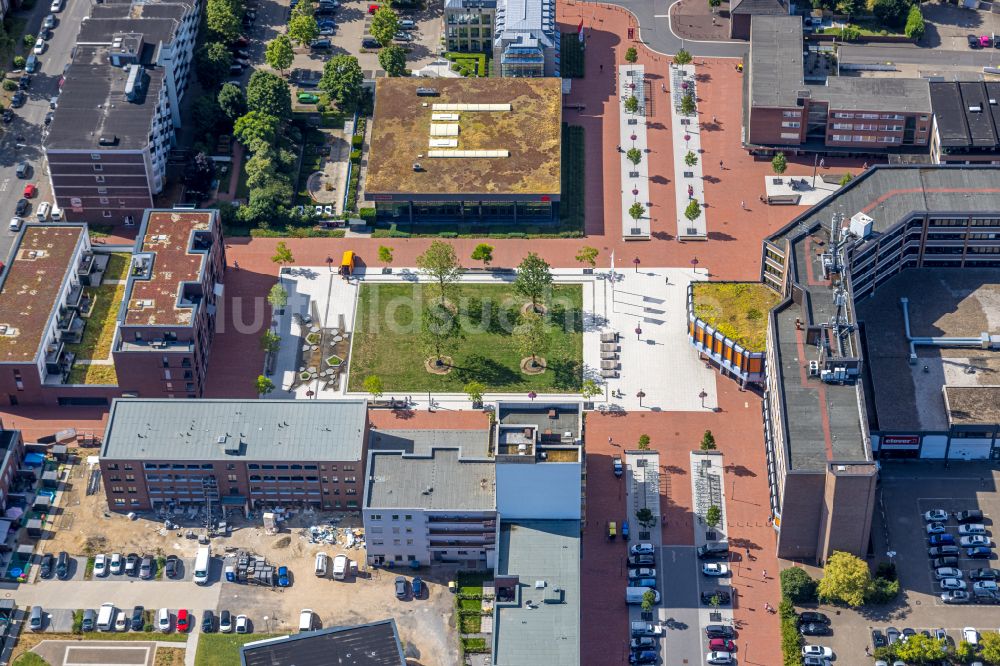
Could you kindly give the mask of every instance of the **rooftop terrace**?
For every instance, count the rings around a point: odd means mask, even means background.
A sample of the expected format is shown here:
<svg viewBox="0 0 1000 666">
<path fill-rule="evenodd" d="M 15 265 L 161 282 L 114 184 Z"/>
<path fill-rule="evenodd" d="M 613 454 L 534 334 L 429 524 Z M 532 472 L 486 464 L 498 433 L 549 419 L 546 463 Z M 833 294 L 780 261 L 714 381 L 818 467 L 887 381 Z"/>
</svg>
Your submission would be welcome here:
<svg viewBox="0 0 1000 666">
<path fill-rule="evenodd" d="M 196 282 L 200 279 L 209 247 L 198 247 L 191 233 L 201 230 L 208 231 L 215 213 L 211 211 L 191 212 L 155 211 L 148 214 L 145 232 L 137 241 L 136 253 L 149 253 L 153 254 L 151 270 L 147 275 L 137 275 L 134 270 L 130 277 L 127 295 L 128 303 L 124 324 L 136 326 L 185 326 L 191 324 L 196 304 L 181 304 L 180 293 L 184 282 Z"/>
<path fill-rule="evenodd" d="M 0 362 L 13 363 L 31 363 L 38 355 L 49 320 L 57 305 L 56 301 L 71 271 L 76 270 L 72 261 L 80 245 L 86 242 L 84 225 L 28 224 L 15 242 L 0 284 Z"/>
<path fill-rule="evenodd" d="M 377 194 L 528 195 L 558 195 L 560 191 L 561 82 L 554 78 L 467 78 L 443 79 L 381 78 L 376 81 L 376 97 L 366 191 Z M 488 151 L 507 152 L 506 156 L 429 157 L 431 149 L 446 151 Z M 462 105 L 509 105 L 509 110 L 434 109 L 441 104 Z M 434 88 L 437 96 L 417 96 L 417 88 Z M 431 139 L 432 125 L 443 133 Z"/>
</svg>

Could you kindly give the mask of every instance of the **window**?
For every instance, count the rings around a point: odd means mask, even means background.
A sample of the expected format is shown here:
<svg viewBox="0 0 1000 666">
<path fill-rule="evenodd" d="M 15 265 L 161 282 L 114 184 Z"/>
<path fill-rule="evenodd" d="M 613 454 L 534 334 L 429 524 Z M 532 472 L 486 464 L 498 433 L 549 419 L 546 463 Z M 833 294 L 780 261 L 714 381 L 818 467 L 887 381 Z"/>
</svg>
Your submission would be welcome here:
<svg viewBox="0 0 1000 666">
<path fill-rule="evenodd" d="M 848 135 L 842 135 L 834 134 L 829 138 L 833 141 L 850 141 L 852 136 Z"/>
<path fill-rule="evenodd" d="M 795 133 L 781 133 L 780 136 L 783 139 L 795 139 L 799 138 L 799 134 Z"/>
<path fill-rule="evenodd" d="M 345 483 L 356 483 L 356 477 L 354 476 L 350 476 L 344 478 Z"/>
<path fill-rule="evenodd" d="M 97 191 L 99 195 L 104 195 L 108 193 L 108 189 L 106 188 L 98 188 Z"/>
<path fill-rule="evenodd" d="M 397 514 L 393 514 L 390 518 L 394 521 L 398 521 L 399 519 L 399 515 Z"/>
<path fill-rule="evenodd" d="M 353 465 L 345 465 L 344 464 L 343 471 L 347 472 L 348 471 L 355 471 L 355 466 Z"/>
<path fill-rule="evenodd" d="M 382 518 L 381 514 L 371 514 L 371 520 L 379 521 L 383 519 Z"/>
<path fill-rule="evenodd" d="M 125 499 L 123 498 L 115 498 L 113 503 L 117 506 L 124 506 L 125 504 Z"/>
<path fill-rule="evenodd" d="M 783 111 L 783 117 L 788 118 L 801 118 L 801 112 L 797 111 Z"/>
<path fill-rule="evenodd" d="M 128 489 L 128 493 L 133 494 L 137 493 L 137 487 L 133 486 L 129 486 Z"/>
<path fill-rule="evenodd" d="M 94 164 L 93 167 L 93 171 L 96 172 L 102 172 L 103 170 L 103 165 L 99 164 Z M 100 181 L 98 182 L 102 182 L 104 181 Z"/>
<path fill-rule="evenodd" d="M 106 469 L 111 470 L 115 470 L 119 469 L 119 467 L 117 463 L 111 463 L 107 465 L 106 464 Z"/>
<path fill-rule="evenodd" d="M 113 486 L 112 489 L 112 493 L 120 494 L 124 492 L 124 488 L 121 486 Z"/>
<path fill-rule="evenodd" d="M 130 471 L 134 469 L 133 465 L 131 464 L 124 464 L 123 469 L 126 471 Z"/>
<path fill-rule="evenodd" d="M 345 491 L 347 495 L 356 495 L 357 493 L 357 489 L 355 488 L 349 488 Z"/>
<path fill-rule="evenodd" d="M 228 477 L 228 481 L 232 483 L 233 482 L 237 482 L 237 475 L 233 474 L 229 474 Z"/>
<path fill-rule="evenodd" d="M 105 210 L 102 212 L 102 216 L 109 219 L 113 216 L 110 210 Z"/>
<path fill-rule="evenodd" d="M 97 161 L 101 160 L 101 155 L 96 153 L 92 153 L 90 157 L 91 157 L 92 160 Z"/>
<path fill-rule="evenodd" d="M 780 125 L 784 128 L 800 128 L 800 122 L 786 121 L 784 122 Z"/>
<path fill-rule="evenodd" d="M 413 539 L 406 539 L 406 545 L 413 545 Z"/>
<path fill-rule="evenodd" d="M 412 516 L 411 514 L 408 514 L 404 515 L 404 520 L 410 521 L 411 519 L 412 521 Z"/>
<path fill-rule="evenodd" d="M 133 474 L 127 474 L 125 477 L 125 481 L 128 482 L 134 482 L 135 480 L 135 475 Z"/>
<path fill-rule="evenodd" d="M 852 130 L 854 126 L 850 123 L 833 123 L 833 130 Z"/>
</svg>

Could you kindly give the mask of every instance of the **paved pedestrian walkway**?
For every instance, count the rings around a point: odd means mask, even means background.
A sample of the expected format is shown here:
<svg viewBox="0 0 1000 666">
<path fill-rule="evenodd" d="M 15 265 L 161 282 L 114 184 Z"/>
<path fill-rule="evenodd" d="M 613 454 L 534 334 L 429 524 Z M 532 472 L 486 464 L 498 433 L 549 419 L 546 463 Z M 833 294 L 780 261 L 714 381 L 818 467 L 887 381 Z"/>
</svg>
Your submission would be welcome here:
<svg viewBox="0 0 1000 666">
<path fill-rule="evenodd" d="M 682 112 L 682 101 L 688 94 L 696 101 L 698 96 L 694 65 L 690 64 L 682 66 L 673 64 L 670 68 L 671 129 L 674 149 L 673 154 L 674 173 L 678 174 L 677 185 L 674 189 L 676 204 L 677 238 L 684 240 L 705 240 L 707 236 L 707 210 L 705 203 L 703 161 L 706 157 L 701 144 L 701 127 L 697 113 L 688 116 Z M 693 220 L 688 219 L 686 212 L 691 202 L 698 202 L 701 207 L 700 214 Z M 696 160 L 694 164 L 687 164 L 688 154 Z"/>
<path fill-rule="evenodd" d="M 646 240 L 650 238 L 649 155 L 646 120 L 647 111 L 646 84 L 643 65 L 627 64 L 618 67 L 619 99 L 620 110 L 619 119 L 619 144 L 618 148 L 621 180 L 621 216 L 622 238 L 626 240 Z M 639 151 L 640 162 L 634 164 L 628 155 L 631 150 Z M 631 209 L 637 202 L 643 209 L 639 217 L 633 217 Z M 635 112 L 628 111 L 626 106 L 634 96 L 638 104 Z"/>
</svg>

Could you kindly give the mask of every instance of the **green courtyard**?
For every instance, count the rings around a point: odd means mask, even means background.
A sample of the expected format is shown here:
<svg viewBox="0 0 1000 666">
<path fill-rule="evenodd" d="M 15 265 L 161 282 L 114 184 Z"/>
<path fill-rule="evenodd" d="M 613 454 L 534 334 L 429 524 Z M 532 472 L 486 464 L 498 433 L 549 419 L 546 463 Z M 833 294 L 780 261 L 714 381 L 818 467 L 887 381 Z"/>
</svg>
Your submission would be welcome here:
<svg viewBox="0 0 1000 666">
<path fill-rule="evenodd" d="M 85 314 L 87 323 L 81 342 L 67 345 L 67 350 L 75 354 L 78 361 L 105 361 L 111 359 L 111 348 L 117 326 L 117 317 L 119 308 L 124 296 L 128 270 L 131 260 L 131 255 L 127 253 L 114 253 L 110 255 L 103 283 L 98 286 L 85 288 L 85 294 L 90 304 Z M 118 382 L 113 364 L 84 364 L 79 362 L 74 364 L 69 377 L 69 384 L 88 384 L 113 385 Z"/>
<path fill-rule="evenodd" d="M 506 285 L 456 284 L 447 298 L 456 315 L 462 334 L 450 342 L 446 354 L 452 359 L 447 374 L 435 374 L 427 370 L 426 363 L 434 354 L 421 341 L 419 311 L 436 300 L 436 290 L 423 285 L 405 284 L 363 284 L 360 289 L 350 365 L 349 391 L 363 392 L 365 378 L 374 374 L 381 379 L 387 395 L 409 392 L 445 392 L 460 393 L 469 381 L 478 381 L 485 385 L 487 392 L 538 392 L 575 393 L 582 389 L 582 289 L 580 285 L 554 285 L 547 313 L 543 350 L 538 355 L 545 359 L 546 370 L 538 374 L 526 374 L 521 371 L 522 354 L 512 331 L 520 320 L 520 313 L 528 301 Z"/>
<path fill-rule="evenodd" d="M 779 295 L 761 283 L 739 282 L 696 282 L 692 284 L 695 315 L 728 337 L 750 351 L 756 352 L 765 351 L 768 315 L 769 311 L 781 301 Z"/>
</svg>

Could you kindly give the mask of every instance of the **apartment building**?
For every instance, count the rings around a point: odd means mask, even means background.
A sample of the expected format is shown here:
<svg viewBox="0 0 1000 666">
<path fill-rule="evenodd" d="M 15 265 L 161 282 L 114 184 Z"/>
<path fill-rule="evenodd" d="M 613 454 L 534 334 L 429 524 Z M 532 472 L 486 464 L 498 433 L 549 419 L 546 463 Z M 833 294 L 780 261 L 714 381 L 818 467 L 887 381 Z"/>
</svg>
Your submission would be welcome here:
<svg viewBox="0 0 1000 666">
<path fill-rule="evenodd" d="M 217 211 L 150 210 L 145 213 L 136 242 L 112 351 L 120 387 L 133 396 L 200 398 L 203 394 L 211 345 L 215 334 L 217 309 L 221 303 L 226 262 L 224 241 Z"/>
<path fill-rule="evenodd" d="M 492 51 L 498 0 L 444 0 L 444 19 L 446 47 L 448 51 L 459 52 L 487 52 Z"/>
<path fill-rule="evenodd" d="M 111 0 L 93 6 L 90 16 L 82 22 L 77 41 L 78 46 L 106 49 L 108 60 L 114 67 L 125 67 L 132 64 L 148 64 L 163 70 L 165 87 L 170 110 L 171 120 L 175 128 L 181 127 L 180 105 L 192 74 L 193 55 L 199 20 L 201 2 L 136 2 L 132 0 Z"/>
<path fill-rule="evenodd" d="M 332 401 L 119 399 L 112 404 L 99 460 L 109 509 L 133 511 L 186 505 L 240 507 L 249 512 L 278 507 L 308 507 L 319 510 L 357 510 L 363 486 L 367 428 L 367 405 L 365 400 Z"/>
<path fill-rule="evenodd" d="M 879 457 L 916 457 L 979 459 L 1000 455 L 996 388 L 946 372 L 939 356 L 936 369 L 912 348 L 908 321 L 904 327 L 901 303 L 883 304 L 857 316 L 905 270 L 902 286 L 931 271 L 935 283 L 958 280 L 965 272 L 1000 267 L 1000 168 L 965 166 L 881 166 L 868 171 L 763 242 L 761 280 L 785 298 L 769 315 L 763 417 L 773 524 L 778 534 L 777 555 L 785 558 L 823 561 L 835 549 L 864 556 L 868 548 Z M 950 311 L 968 286 L 948 290 L 931 300 Z M 991 355 L 1000 342 L 975 330 L 976 344 L 960 343 Z M 925 386 L 918 390 L 910 365 L 924 363 Z M 899 322 L 887 323 L 885 312 L 891 311 Z M 935 329 L 945 321 L 934 314 Z M 941 425 L 930 424 L 939 412 Z M 973 276 L 974 286 L 986 278 Z M 975 274 L 988 277 L 989 269 Z"/>
<path fill-rule="evenodd" d="M 493 46 L 494 66 L 501 77 L 560 77 L 560 35 L 556 23 L 556 0 L 498 0 L 497 4 Z"/>
<path fill-rule="evenodd" d="M 928 81 L 921 79 L 828 76 L 823 84 L 805 82 L 804 70 L 802 20 L 800 16 L 757 16 L 751 19 L 750 48 L 744 80 L 745 111 L 743 144 L 749 151 L 770 152 L 775 150 L 821 152 L 828 154 L 863 154 L 925 149 L 930 146 L 932 111 Z"/>
<path fill-rule="evenodd" d="M 1000 164 L 1000 81 L 934 81 L 929 83 L 934 119 L 930 151 L 932 162 L 936 164 Z"/>
<path fill-rule="evenodd" d="M 298 666 L 328 666 L 332 664 L 352 664 L 358 666 L 407 666 L 394 618 L 360 625 L 338 625 L 301 633 L 252 641 L 240 647 L 240 666 L 273 666 L 277 664 L 294 664 Z"/>
<path fill-rule="evenodd" d="M 13 506 L 11 495 L 14 481 L 19 469 L 21 469 L 25 459 L 25 448 L 21 431 L 4 428 L 0 422 L 0 465 L 0 508 L 6 517 L 6 510 Z"/>
</svg>

